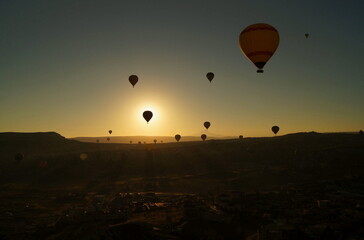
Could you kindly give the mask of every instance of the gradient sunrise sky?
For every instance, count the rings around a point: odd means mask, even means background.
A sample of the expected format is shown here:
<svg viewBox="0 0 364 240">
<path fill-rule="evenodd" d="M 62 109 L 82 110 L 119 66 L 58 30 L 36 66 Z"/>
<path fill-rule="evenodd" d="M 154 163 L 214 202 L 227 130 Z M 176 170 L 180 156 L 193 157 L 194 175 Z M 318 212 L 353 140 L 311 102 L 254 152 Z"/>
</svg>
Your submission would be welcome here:
<svg viewBox="0 0 364 240">
<path fill-rule="evenodd" d="M 55 0 L 2 0 L 0 7 L 0 132 L 14 131 L 19 132 L 55 131 L 67 137 L 107 135 L 110 128 L 114 135 L 196 135 L 202 133 L 204 120 L 212 122 L 209 131 L 220 135 L 271 136 L 271 125 L 281 126 L 280 134 L 304 131 L 335 132 L 364 130 L 364 38 L 363 1 L 302 0 L 198 1 L 169 1 Z M 255 66 L 247 60 L 240 50 L 238 44 L 239 33 L 247 26 L 259 22 L 271 24 L 280 32 L 280 44 L 275 54 L 265 67 L 263 74 L 257 74 Z M 156 114 L 148 125 L 141 116 L 144 109 L 150 109 Z M 132 74 L 139 75 L 139 81 L 133 90 L 127 79 Z M 210 84 L 205 75 L 210 71 L 215 73 L 215 78 Z M 311 35 L 307 40 L 303 34 L 307 32 Z"/>
</svg>

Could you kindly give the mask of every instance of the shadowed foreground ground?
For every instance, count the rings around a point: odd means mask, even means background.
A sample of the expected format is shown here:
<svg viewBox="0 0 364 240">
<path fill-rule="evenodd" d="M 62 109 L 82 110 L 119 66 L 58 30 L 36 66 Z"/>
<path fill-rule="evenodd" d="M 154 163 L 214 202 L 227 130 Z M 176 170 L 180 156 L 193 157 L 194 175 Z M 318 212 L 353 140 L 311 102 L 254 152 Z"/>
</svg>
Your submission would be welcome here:
<svg viewBox="0 0 364 240">
<path fill-rule="evenodd" d="M 330 134 L 302 133 L 270 138 L 252 138 L 240 140 L 214 140 L 203 142 L 192 142 L 144 145 L 83 143 L 66 139 L 55 133 L 23 134 L 1 133 L 0 141 L 0 239 L 251 239 L 364 239 L 364 137 L 357 134 Z M 20 152 L 25 156 L 22 161 L 14 161 L 14 154 Z M 88 154 L 86 160 L 79 159 L 82 153 Z"/>
</svg>

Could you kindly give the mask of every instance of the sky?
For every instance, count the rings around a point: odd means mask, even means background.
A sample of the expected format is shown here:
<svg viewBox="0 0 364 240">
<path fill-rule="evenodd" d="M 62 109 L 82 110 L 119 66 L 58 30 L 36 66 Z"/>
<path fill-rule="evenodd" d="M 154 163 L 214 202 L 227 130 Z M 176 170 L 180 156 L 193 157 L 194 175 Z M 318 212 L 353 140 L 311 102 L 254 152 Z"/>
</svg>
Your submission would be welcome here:
<svg viewBox="0 0 364 240">
<path fill-rule="evenodd" d="M 272 136 L 271 126 L 280 125 L 280 134 L 307 131 L 330 132 L 358 131 L 364 128 L 364 45 L 364 21 L 363 16 L 364 0 L 341 1 L 323 0 L 271 0 L 192 1 L 160 0 L 153 1 L 79 0 L 0 0 L 0 132 L 34 132 L 55 131 L 66 137 L 87 136 L 105 136 L 110 128 L 115 136 L 153 135 L 157 136 L 184 135 L 198 135 L 204 132 L 203 121 L 211 121 L 211 126 L 207 133 L 229 136 Z M 276 28 L 280 35 L 280 44 L 276 52 L 264 68 L 264 74 L 257 74 L 255 66 L 245 58 L 239 48 L 238 41 L 240 33 L 245 27 L 255 23 L 268 23 Z M 153 110 L 154 118 L 147 125 L 142 116 L 143 110 Z M 133 74 L 138 75 L 139 81 L 133 89 L 127 78 Z M 211 84 L 206 78 L 206 72 L 213 72 L 215 76 Z M 304 33 L 310 33 L 309 39 L 305 38 Z"/>
</svg>

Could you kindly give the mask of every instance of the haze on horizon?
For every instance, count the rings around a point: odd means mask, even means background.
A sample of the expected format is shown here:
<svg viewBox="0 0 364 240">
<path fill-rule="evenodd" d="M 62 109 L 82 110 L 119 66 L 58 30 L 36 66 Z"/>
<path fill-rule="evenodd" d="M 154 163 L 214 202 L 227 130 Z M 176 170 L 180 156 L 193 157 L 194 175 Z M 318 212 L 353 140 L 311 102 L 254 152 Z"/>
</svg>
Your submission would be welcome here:
<svg viewBox="0 0 364 240">
<path fill-rule="evenodd" d="M 210 1 L 208 5 L 202 1 L 173 2 L 162 0 L 157 4 L 146 0 L 125 3 L 121 1 L 60 1 L 0 1 L 0 132 L 30 132 L 55 131 L 67 137 L 88 136 L 106 136 L 111 128 L 114 136 L 154 136 L 195 135 L 203 131 L 203 121 L 211 121 L 210 132 L 226 136 L 271 136 L 271 126 L 280 125 L 280 134 L 305 131 L 336 132 L 357 131 L 364 128 L 364 70 L 362 66 L 364 54 L 364 22 L 362 18 L 363 1 L 340 2 L 327 1 L 282 1 L 268 2 L 264 0 L 246 1 L 231 1 L 227 4 L 221 1 Z M 238 45 L 239 34 L 247 26 L 259 22 L 270 23 L 280 32 L 280 44 L 275 54 L 265 67 L 263 74 L 257 74 L 256 69 L 241 52 Z M 141 115 L 145 109 L 153 111 L 154 117 L 147 125 Z M 128 81 L 130 74 L 137 74 L 140 79 L 134 89 Z M 211 84 L 205 77 L 207 72 L 213 72 L 215 77 Z M 307 32 L 311 35 L 307 40 L 303 34 Z"/>
</svg>

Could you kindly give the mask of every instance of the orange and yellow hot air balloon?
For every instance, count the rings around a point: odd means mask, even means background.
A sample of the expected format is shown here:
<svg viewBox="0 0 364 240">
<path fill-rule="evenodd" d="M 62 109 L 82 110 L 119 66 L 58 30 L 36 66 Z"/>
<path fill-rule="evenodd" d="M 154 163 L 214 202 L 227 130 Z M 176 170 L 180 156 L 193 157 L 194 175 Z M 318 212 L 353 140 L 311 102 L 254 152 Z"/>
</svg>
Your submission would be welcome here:
<svg viewBox="0 0 364 240">
<path fill-rule="evenodd" d="M 262 73 L 265 65 L 272 56 L 276 50 L 279 44 L 279 34 L 277 30 L 271 25 L 262 23 L 257 23 L 259 24 L 254 24 L 247 27 L 242 31 L 240 35 L 239 40 L 240 49 L 251 62 L 258 68 L 257 72 Z"/>
</svg>

